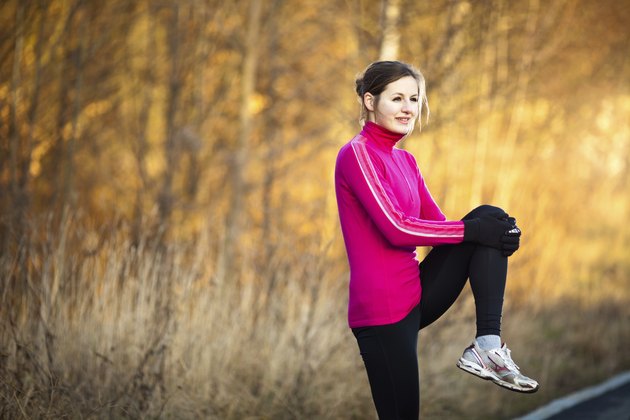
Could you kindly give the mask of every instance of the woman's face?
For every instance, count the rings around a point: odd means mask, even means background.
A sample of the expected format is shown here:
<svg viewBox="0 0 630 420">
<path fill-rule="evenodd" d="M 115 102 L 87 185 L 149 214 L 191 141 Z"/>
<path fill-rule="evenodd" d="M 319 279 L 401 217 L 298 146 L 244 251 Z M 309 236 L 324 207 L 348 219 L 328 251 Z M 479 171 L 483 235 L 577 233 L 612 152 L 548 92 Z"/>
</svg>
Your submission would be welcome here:
<svg viewBox="0 0 630 420">
<path fill-rule="evenodd" d="M 371 93 L 366 93 L 364 97 L 364 103 L 368 110 L 368 120 L 372 121 L 381 126 L 393 132 L 404 134 L 412 132 L 419 113 L 419 86 L 417 81 L 411 76 L 406 76 L 387 85 L 386 89 L 379 95 L 378 102 Z"/>
</svg>

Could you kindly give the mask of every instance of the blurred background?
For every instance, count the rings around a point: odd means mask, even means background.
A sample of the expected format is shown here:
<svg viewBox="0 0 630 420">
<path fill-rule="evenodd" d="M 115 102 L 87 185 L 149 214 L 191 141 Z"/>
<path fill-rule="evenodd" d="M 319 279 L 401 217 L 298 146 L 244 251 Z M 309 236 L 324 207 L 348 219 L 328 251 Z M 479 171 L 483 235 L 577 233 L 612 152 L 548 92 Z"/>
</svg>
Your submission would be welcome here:
<svg viewBox="0 0 630 420">
<path fill-rule="evenodd" d="M 430 122 L 400 145 L 414 154 L 433 195 L 449 219 L 458 219 L 478 204 L 489 203 L 508 209 L 524 232 L 520 250 L 511 258 L 502 334 L 525 373 L 540 380 L 541 390 L 532 396 L 510 393 L 455 369 L 455 362 L 474 335 L 474 306 L 467 288 L 452 310 L 420 336 L 422 418 L 508 418 L 526 412 L 550 400 L 630 368 L 630 182 L 630 3 L 616 0 L 493 0 L 479 1 L 343 0 L 136 0 L 4 0 L 0 8 L 0 418 L 73 418 L 354 419 L 375 418 L 368 384 L 357 346 L 346 322 L 348 268 L 336 211 L 333 176 L 337 150 L 361 129 L 353 80 L 372 60 L 397 59 L 414 64 L 425 74 L 431 111 Z"/>
</svg>

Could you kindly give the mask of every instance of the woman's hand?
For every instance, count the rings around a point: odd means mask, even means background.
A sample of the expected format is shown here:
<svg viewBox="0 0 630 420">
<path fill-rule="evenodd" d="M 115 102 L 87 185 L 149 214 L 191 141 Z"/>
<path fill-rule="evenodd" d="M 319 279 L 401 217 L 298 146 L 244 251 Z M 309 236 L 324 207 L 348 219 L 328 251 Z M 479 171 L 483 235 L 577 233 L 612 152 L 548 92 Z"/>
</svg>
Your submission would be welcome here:
<svg viewBox="0 0 630 420">
<path fill-rule="evenodd" d="M 513 220 L 513 228 L 508 231 L 503 235 L 501 239 L 502 245 L 502 252 L 505 257 L 511 256 L 515 251 L 519 249 L 520 243 L 520 238 L 522 233 L 520 229 L 516 225 L 514 218 L 509 218 Z"/>
<path fill-rule="evenodd" d="M 509 216 L 506 213 L 498 214 L 487 214 L 477 218 L 463 220 L 465 228 L 464 233 L 464 241 L 469 242 L 475 242 L 504 251 L 504 243 L 503 238 L 508 235 L 506 233 L 515 227 L 508 221 Z M 509 248 L 513 247 L 513 239 L 507 239 Z"/>
</svg>

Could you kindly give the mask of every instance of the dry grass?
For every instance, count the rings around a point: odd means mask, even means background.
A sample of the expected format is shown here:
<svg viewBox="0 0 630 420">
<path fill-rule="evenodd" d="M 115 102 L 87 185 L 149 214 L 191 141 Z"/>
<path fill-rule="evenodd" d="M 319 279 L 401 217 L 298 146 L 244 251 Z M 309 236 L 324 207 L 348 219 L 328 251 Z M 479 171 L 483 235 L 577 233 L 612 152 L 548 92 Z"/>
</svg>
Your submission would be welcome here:
<svg viewBox="0 0 630 420">
<path fill-rule="evenodd" d="M 146 238 L 134 245 L 123 227 L 104 235 L 83 229 L 80 221 L 71 218 L 62 222 L 60 231 L 36 225 L 14 254 L 1 256 L 0 379 L 0 418 L 80 418 L 353 419 L 374 418 L 367 381 L 354 340 L 345 323 L 346 287 L 345 258 L 337 240 L 326 245 L 279 243 L 276 256 L 262 265 L 253 250 L 243 256 L 242 271 L 222 284 L 213 283 L 213 241 L 209 234 L 189 242 L 168 245 Z M 546 284 L 530 284 L 531 265 L 515 263 L 511 273 L 504 330 L 517 362 L 541 381 L 541 391 L 534 395 L 513 394 L 459 371 L 453 364 L 472 336 L 474 310 L 467 292 L 447 316 L 421 334 L 420 349 L 423 418 L 507 418 L 538 406 L 552 398 L 630 367 L 630 330 L 628 262 L 600 248 L 602 265 L 586 264 L 573 279 L 562 270 Z M 521 258 L 537 260 L 526 252 Z"/>
</svg>

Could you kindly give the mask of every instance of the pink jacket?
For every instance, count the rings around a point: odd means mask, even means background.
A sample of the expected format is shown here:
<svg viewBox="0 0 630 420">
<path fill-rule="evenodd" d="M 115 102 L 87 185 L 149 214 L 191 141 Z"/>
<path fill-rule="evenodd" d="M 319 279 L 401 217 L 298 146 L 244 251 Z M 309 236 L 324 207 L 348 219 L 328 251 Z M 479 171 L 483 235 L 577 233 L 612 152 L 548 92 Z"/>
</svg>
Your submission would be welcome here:
<svg viewBox="0 0 630 420">
<path fill-rule="evenodd" d="M 414 158 L 409 152 L 394 147 L 403 135 L 391 132 L 372 122 L 367 122 L 360 133 L 340 149 L 336 162 L 335 185 L 339 215 L 350 267 L 348 322 L 351 328 L 365 326 L 391 324 L 403 319 L 420 301 L 421 289 L 416 247 L 458 243 L 463 242 L 464 224 L 460 221 L 448 221 L 430 194 Z"/>
</svg>

